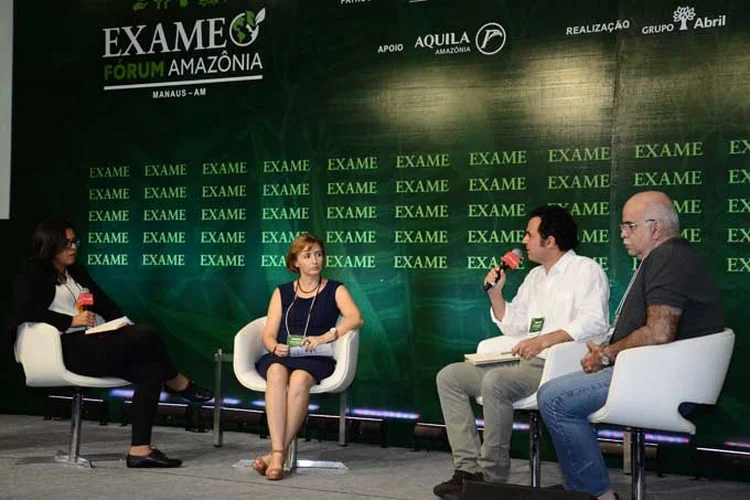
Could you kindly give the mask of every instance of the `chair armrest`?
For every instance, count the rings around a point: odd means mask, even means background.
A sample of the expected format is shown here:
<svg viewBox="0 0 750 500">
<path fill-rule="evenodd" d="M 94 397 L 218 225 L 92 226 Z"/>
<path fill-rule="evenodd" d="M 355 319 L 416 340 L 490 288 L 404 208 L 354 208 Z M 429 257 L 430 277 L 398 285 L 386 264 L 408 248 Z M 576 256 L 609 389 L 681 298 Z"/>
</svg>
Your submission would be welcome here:
<svg viewBox="0 0 750 500">
<path fill-rule="evenodd" d="M 359 330 L 352 330 L 334 342 L 334 359 L 336 359 L 336 366 L 332 374 L 311 389 L 311 393 L 316 393 L 320 392 L 333 393 L 341 392 L 347 389 L 352 383 L 356 373 L 358 359 L 359 337 Z"/>
<path fill-rule="evenodd" d="M 574 342 L 570 341 L 554 345 L 549 350 L 546 359 L 540 383 L 540 385 L 548 381 L 564 375 L 582 371 L 581 360 L 588 351 L 585 342 Z"/>
<path fill-rule="evenodd" d="M 265 381 L 257 372 L 255 368 L 255 364 L 260 357 L 266 352 L 262 339 L 263 332 L 266 324 L 266 317 L 262 317 L 254 320 L 241 329 L 235 336 L 234 340 L 233 363 L 233 368 L 238 381 L 244 386 L 252 390 L 261 391 L 265 391 Z"/>
<path fill-rule="evenodd" d="M 233 367 L 236 378 L 245 387 L 252 390 L 263 392 L 266 388 L 266 381 L 256 372 L 255 363 L 266 351 L 261 340 L 267 317 L 262 317 L 251 322 L 239 331 L 234 338 Z M 337 362 L 333 374 L 311 389 L 310 393 L 333 392 L 341 392 L 347 389 L 352 382 L 356 374 L 359 342 L 359 330 L 352 330 L 338 339 L 334 344 L 334 358 Z"/>
<path fill-rule="evenodd" d="M 565 342 L 551 347 L 548 351 L 539 385 L 541 385 L 548 381 L 561 376 L 578 371 L 582 371 L 580 361 L 587 350 L 584 342 Z M 514 409 L 521 410 L 535 410 L 538 408 L 537 403 L 537 391 L 527 397 L 516 401 L 513 404 Z M 481 397 L 477 400 L 481 405 Z"/>
<path fill-rule="evenodd" d="M 520 339 L 505 335 L 498 336 L 482 340 L 478 345 L 476 351 L 477 353 L 500 352 L 510 351 Z"/>
<path fill-rule="evenodd" d="M 19 326 L 15 347 L 16 358 L 23 366 L 27 385 L 35 387 L 52 386 L 67 386 L 65 379 L 68 373 L 64 364 L 59 330 L 50 324 L 26 322 Z"/>
<path fill-rule="evenodd" d="M 639 347 L 622 351 L 617 357 L 607 400 L 605 406 L 588 417 L 592 421 L 659 430 L 694 433 L 696 427 L 678 413 L 678 406 L 684 402 L 715 405 L 726 375 L 734 344 L 734 333 L 728 329 L 720 333 L 654 346 Z"/>
</svg>

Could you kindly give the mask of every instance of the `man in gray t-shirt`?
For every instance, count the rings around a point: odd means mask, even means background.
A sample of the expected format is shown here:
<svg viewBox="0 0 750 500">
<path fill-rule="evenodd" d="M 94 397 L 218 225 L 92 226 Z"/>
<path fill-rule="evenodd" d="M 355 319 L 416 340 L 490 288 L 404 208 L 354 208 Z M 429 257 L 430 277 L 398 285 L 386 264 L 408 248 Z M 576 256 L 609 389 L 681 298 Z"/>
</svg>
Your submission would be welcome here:
<svg viewBox="0 0 750 500">
<path fill-rule="evenodd" d="M 584 371 L 557 378 L 540 387 L 537 397 L 540 411 L 555 446 L 567 489 L 587 493 L 604 500 L 615 500 L 595 433 L 586 418 L 605 404 L 616 358 L 621 351 L 635 347 L 667 343 L 677 340 L 720 332 L 724 327 L 723 309 L 717 288 L 707 269 L 687 241 L 679 237 L 679 220 L 671 200 L 662 192 L 642 192 L 631 197 L 623 208 L 620 232 L 627 253 L 641 261 L 628 288 L 609 343 L 598 345 L 588 341 L 589 352 L 581 362 Z"/>
<path fill-rule="evenodd" d="M 705 265 L 699 259 L 688 241 L 680 237 L 673 237 L 652 250 L 640 264 L 619 316 L 610 344 L 616 344 L 647 323 L 649 308 L 661 307 L 667 310 L 664 316 L 671 317 L 680 311 L 673 340 L 678 340 L 695 337 L 720 331 L 724 328 L 724 320 L 723 309 L 718 290 Z M 609 345 L 603 349 L 604 354 L 613 357 Z"/>
</svg>

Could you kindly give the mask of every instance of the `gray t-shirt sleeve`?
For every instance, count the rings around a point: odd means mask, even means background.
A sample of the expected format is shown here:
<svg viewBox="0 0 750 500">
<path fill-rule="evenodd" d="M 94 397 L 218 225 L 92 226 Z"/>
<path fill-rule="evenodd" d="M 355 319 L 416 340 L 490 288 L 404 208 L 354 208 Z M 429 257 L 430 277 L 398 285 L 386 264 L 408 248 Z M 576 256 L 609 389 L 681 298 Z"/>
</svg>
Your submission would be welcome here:
<svg viewBox="0 0 750 500">
<path fill-rule="evenodd" d="M 686 292 L 690 287 L 686 285 L 690 277 L 690 270 L 677 250 L 673 245 L 655 248 L 645 261 L 646 266 L 644 278 L 645 288 L 645 299 L 646 305 L 665 305 L 684 310 L 688 297 Z"/>
</svg>

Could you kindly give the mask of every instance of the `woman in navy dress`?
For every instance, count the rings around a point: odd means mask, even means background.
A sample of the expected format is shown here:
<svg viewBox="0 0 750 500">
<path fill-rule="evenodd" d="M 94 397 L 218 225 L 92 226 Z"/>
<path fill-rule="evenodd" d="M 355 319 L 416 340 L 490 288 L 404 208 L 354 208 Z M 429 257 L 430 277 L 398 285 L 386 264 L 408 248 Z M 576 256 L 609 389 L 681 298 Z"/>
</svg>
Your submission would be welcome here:
<svg viewBox="0 0 750 500">
<path fill-rule="evenodd" d="M 336 362 L 331 356 L 314 355 L 318 346 L 332 342 L 363 324 L 359 310 L 345 286 L 339 282 L 321 277 L 325 259 L 324 242 L 313 234 L 302 234 L 293 241 L 286 256 L 287 268 L 300 275 L 297 280 L 280 286 L 274 290 L 270 301 L 263 341 L 268 353 L 262 356 L 256 364 L 257 371 L 268 381 L 265 395 L 266 411 L 271 442 L 271 453 L 253 460 L 253 468 L 270 480 L 283 479 L 283 463 L 286 450 L 304 422 L 309 402 L 309 390 L 316 384 L 333 373 Z M 301 345 L 309 355 L 298 357 L 290 357 L 289 333 L 302 337 Z"/>
</svg>

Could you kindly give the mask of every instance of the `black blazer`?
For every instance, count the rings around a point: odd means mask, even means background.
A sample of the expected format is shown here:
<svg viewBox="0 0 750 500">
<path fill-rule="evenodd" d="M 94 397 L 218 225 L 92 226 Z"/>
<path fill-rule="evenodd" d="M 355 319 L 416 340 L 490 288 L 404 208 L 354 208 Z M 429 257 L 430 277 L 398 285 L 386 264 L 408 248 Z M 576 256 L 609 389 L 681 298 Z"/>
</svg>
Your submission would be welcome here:
<svg viewBox="0 0 750 500">
<path fill-rule="evenodd" d="M 19 325 L 24 322 L 42 322 L 50 324 L 62 332 L 68 329 L 71 325 L 74 316 L 51 311 L 48 308 L 54 299 L 56 290 L 57 276 L 55 269 L 35 261 L 27 261 L 21 267 L 15 278 L 13 291 L 12 306 L 5 331 L 7 338 L 6 345 L 10 346 L 15 342 L 16 332 Z M 75 264 L 66 269 L 76 282 L 90 290 L 94 297 L 94 305 L 91 309 L 108 321 L 122 316 L 122 312 L 114 301 L 110 299 L 94 280 L 90 276 L 83 266 Z"/>
</svg>

